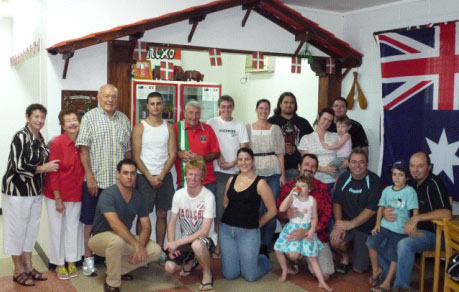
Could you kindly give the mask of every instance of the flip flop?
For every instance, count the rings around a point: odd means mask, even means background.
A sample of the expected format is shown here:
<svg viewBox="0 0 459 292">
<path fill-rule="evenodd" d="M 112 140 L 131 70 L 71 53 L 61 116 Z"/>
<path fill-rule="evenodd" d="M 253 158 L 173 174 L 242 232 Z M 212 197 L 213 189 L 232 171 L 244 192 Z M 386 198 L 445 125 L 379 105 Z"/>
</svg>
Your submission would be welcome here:
<svg viewBox="0 0 459 292">
<path fill-rule="evenodd" d="M 16 276 L 13 276 L 13 281 L 21 285 L 26 286 L 33 286 L 36 284 L 32 281 L 33 282 L 27 282 L 30 278 L 29 274 L 25 272 L 22 273 Z"/>
<path fill-rule="evenodd" d="M 201 291 L 209 291 L 213 289 L 213 277 L 212 277 L 210 282 L 206 283 L 201 282 L 200 285 L 201 285 L 198 290 Z M 206 287 L 210 287 L 210 289 L 203 289 Z"/>
<path fill-rule="evenodd" d="M 381 273 L 376 277 L 372 277 L 371 275 L 370 279 L 370 283 L 372 286 L 373 287 L 379 286 L 382 282 L 383 278 L 382 280 L 382 273 L 383 275 L 382 270 Z"/>
<path fill-rule="evenodd" d="M 43 273 L 39 272 L 35 269 L 33 269 L 29 272 L 28 273 L 29 277 L 34 280 L 41 281 L 46 281 L 47 279 L 47 277 L 43 276 Z"/>
<path fill-rule="evenodd" d="M 194 258 L 193 263 L 190 269 L 188 270 L 187 271 L 183 265 L 182 270 L 182 272 L 181 270 L 180 276 L 186 277 L 186 276 L 190 275 L 193 270 L 196 269 L 199 264 L 196 258 L 195 260 Z"/>
</svg>

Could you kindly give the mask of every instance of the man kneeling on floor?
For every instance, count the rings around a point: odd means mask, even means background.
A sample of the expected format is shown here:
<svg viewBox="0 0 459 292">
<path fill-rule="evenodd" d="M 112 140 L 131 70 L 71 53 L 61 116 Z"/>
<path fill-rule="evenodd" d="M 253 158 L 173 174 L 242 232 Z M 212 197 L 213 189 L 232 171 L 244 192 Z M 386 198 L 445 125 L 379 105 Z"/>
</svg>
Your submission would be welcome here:
<svg viewBox="0 0 459 292">
<path fill-rule="evenodd" d="M 97 205 L 93 224 L 89 241 L 89 247 L 96 254 L 106 258 L 107 276 L 104 286 L 104 292 L 113 292 L 120 291 L 121 280 L 131 280 L 134 278 L 127 273 L 147 263 L 159 260 L 161 249 L 159 245 L 149 240 L 151 232 L 151 224 L 148 212 L 142 196 L 134 187 L 136 181 L 137 167 L 134 161 L 130 159 L 124 159 L 117 164 L 117 174 L 118 178 L 117 183 L 104 190 L 101 194 Z M 134 236 L 130 231 L 133 222 L 137 215 L 140 219 L 141 229 L 139 236 Z"/>
<path fill-rule="evenodd" d="M 214 220 L 216 213 L 216 205 L 213 193 L 203 186 L 202 183 L 206 173 L 206 169 L 204 161 L 200 160 L 192 160 L 185 167 L 185 187 L 176 191 L 173 198 L 171 212 L 167 230 L 168 242 L 164 244 L 164 249 L 170 251 L 164 268 L 167 272 L 172 274 L 181 269 L 180 276 L 188 276 L 192 270 L 196 268 L 198 264 L 201 266 L 203 275 L 199 289 L 201 291 L 207 291 L 212 290 L 213 280 L 210 268 L 210 256 L 214 249 L 217 241 L 217 235 L 214 230 Z M 177 218 L 180 219 L 182 237 L 176 240 L 175 235 Z"/>
</svg>

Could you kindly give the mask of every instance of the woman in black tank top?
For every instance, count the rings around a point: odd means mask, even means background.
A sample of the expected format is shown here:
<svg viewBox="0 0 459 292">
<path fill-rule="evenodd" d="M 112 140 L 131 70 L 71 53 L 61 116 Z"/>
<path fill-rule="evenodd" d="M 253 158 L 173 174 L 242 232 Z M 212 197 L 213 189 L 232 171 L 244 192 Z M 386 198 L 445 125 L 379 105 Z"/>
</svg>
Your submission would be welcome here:
<svg viewBox="0 0 459 292">
<path fill-rule="evenodd" d="M 230 279 L 238 278 L 241 274 L 247 281 L 254 281 L 265 274 L 272 268 L 269 259 L 264 255 L 259 255 L 260 241 L 260 227 L 266 223 L 276 215 L 276 207 L 273 194 L 269 186 L 266 181 L 255 174 L 254 167 L 254 158 L 252 150 L 248 148 L 241 148 L 237 154 L 237 163 L 241 173 L 232 177 L 228 180 L 226 187 L 224 201 L 225 211 L 222 218 L 219 230 L 219 244 L 221 248 L 222 260 L 222 272 L 225 278 Z M 268 211 L 259 219 L 258 211 L 262 199 Z"/>
</svg>

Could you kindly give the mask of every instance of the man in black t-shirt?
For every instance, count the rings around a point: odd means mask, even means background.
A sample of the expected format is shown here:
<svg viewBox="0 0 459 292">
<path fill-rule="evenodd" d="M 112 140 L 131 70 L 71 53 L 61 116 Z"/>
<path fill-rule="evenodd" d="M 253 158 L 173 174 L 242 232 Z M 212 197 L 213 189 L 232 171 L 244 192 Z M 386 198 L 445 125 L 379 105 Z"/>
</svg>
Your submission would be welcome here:
<svg viewBox="0 0 459 292">
<path fill-rule="evenodd" d="M 361 124 L 354 120 L 350 119 L 351 123 L 351 127 L 349 131 L 351 138 L 352 144 L 352 148 L 360 147 L 362 149 L 368 154 L 369 152 L 368 145 L 368 140 L 364 130 Z M 334 101 L 332 107 L 335 113 L 334 123 L 331 124 L 327 131 L 332 132 L 337 132 L 335 123 L 337 119 L 341 117 L 346 116 L 347 110 L 347 101 L 342 97 L 337 97 Z"/>
<path fill-rule="evenodd" d="M 419 152 L 412 155 L 409 162 L 410 173 L 413 179 L 409 183 L 417 192 L 419 204 L 419 214 L 412 216 L 405 226 L 405 232 L 409 236 L 399 241 L 397 245 L 397 267 L 395 281 L 393 286 L 398 287 L 398 291 L 408 291 L 411 280 L 411 275 L 414 263 L 416 253 L 421 253 L 427 250 L 434 250 L 436 237 L 435 228 L 435 224 L 431 221 L 435 219 L 451 218 L 452 214 L 450 200 L 447 190 L 441 179 L 437 176 L 431 173 L 432 166 L 428 154 Z M 385 209 L 383 215 L 386 220 L 391 221 L 397 220 L 396 214 L 392 212 L 392 209 Z M 386 271 L 389 266 L 389 262 L 381 258 L 379 262 L 380 266 Z M 423 235 L 420 237 L 412 236 L 419 232 Z"/>
<path fill-rule="evenodd" d="M 298 145 L 301 138 L 305 135 L 313 132 L 313 129 L 308 121 L 296 114 L 297 106 L 296 98 L 292 92 L 285 92 L 280 95 L 278 100 L 276 109 L 274 111 L 274 115 L 268 119 L 268 122 L 277 125 L 281 128 L 284 137 L 285 145 L 285 165 L 286 181 L 294 179 L 298 174 L 298 166 L 301 162 L 301 156 L 297 148 Z"/>
<path fill-rule="evenodd" d="M 340 175 L 337 182 L 334 190 L 333 203 L 333 212 L 335 224 L 330 235 L 330 241 L 332 246 L 341 256 L 340 262 L 335 271 L 344 275 L 350 267 L 350 256 L 351 252 L 349 243 L 353 242 L 352 257 L 352 267 L 357 272 L 364 272 L 369 268 L 370 264 L 368 249 L 366 245 L 367 239 L 375 225 L 376 213 L 381 195 L 382 187 L 380 179 L 377 175 L 368 170 L 368 157 L 365 151 L 360 148 L 354 148 L 349 157 L 349 169 L 351 170 Z"/>
</svg>

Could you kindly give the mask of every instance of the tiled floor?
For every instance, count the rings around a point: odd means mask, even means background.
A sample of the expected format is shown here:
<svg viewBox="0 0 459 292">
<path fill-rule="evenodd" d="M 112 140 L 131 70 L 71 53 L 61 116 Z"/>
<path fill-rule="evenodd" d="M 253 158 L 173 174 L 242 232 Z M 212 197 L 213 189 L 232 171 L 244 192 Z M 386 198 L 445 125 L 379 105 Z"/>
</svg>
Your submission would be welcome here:
<svg viewBox="0 0 459 292">
<path fill-rule="evenodd" d="M 307 267 L 301 265 L 299 274 L 290 277 L 286 283 L 278 283 L 278 277 L 281 272 L 273 254 L 271 254 L 271 261 L 273 265 L 273 270 L 255 283 L 250 283 L 241 278 L 231 281 L 223 279 L 219 260 L 213 260 L 212 265 L 214 280 L 214 291 L 237 292 L 305 292 L 317 292 L 326 290 L 318 288 L 316 279 L 307 271 Z M 34 287 L 24 287 L 12 282 L 13 265 L 10 257 L 0 254 L 0 292 L 40 291 L 59 292 L 98 292 L 103 291 L 103 285 L 105 277 L 105 269 L 103 265 L 98 266 L 100 276 L 94 277 L 84 277 L 80 268 L 80 276 L 69 280 L 58 280 L 53 271 L 48 271 L 38 254 L 34 252 L 33 259 L 35 267 L 40 271 L 44 271 L 49 280 L 37 283 Z M 123 281 L 121 288 L 124 292 L 169 291 L 180 292 L 198 291 L 201 274 L 201 269 L 196 269 L 189 277 L 181 277 L 177 274 L 173 276 L 166 274 L 161 266 L 156 263 L 151 263 L 148 268 L 141 268 L 131 273 L 134 277 L 134 281 Z M 368 282 L 369 274 L 358 274 L 350 271 L 346 276 L 333 275 L 328 282 L 336 292 L 367 292 L 370 288 Z M 427 291 L 431 291 L 432 279 L 428 278 L 426 282 Z M 417 288 L 417 271 L 413 278 L 412 286 Z M 0 215 L 0 238 L 3 221 Z M 430 278 L 432 274 L 431 268 L 426 273 Z M 2 240 L 0 240 L 0 248 L 2 251 Z"/>
</svg>

